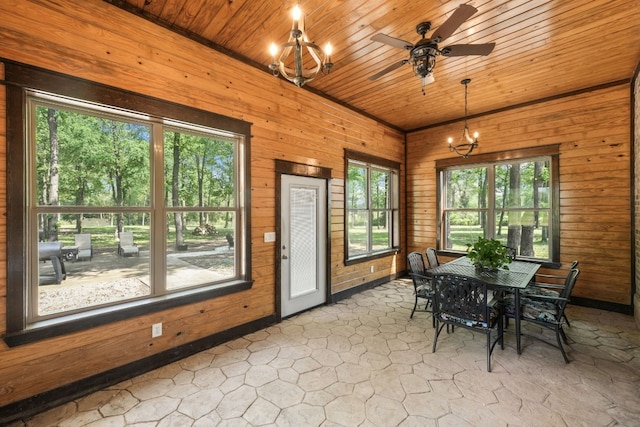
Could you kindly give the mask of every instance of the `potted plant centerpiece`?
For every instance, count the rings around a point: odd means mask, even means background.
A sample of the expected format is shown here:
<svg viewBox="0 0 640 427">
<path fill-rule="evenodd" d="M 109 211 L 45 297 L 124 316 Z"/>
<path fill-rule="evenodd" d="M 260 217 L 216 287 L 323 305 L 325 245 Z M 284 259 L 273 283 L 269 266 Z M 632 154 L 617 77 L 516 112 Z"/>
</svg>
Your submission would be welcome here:
<svg viewBox="0 0 640 427">
<path fill-rule="evenodd" d="M 477 270 L 488 271 L 496 271 L 499 269 L 509 270 L 508 265 L 512 260 L 508 253 L 508 249 L 499 241 L 492 239 L 487 239 L 479 236 L 478 239 L 474 244 L 467 243 L 467 255 Z"/>
</svg>

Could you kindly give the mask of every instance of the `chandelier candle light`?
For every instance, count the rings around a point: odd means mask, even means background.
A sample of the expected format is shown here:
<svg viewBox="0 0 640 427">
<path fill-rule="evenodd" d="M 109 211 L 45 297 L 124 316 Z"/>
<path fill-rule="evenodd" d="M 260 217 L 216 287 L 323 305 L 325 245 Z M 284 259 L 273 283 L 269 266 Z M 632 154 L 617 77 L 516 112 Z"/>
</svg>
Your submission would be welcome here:
<svg viewBox="0 0 640 427">
<path fill-rule="evenodd" d="M 320 73 L 328 74 L 333 66 L 331 59 L 332 48 L 328 42 L 323 52 L 319 46 L 309 40 L 304 27 L 304 17 L 299 6 L 297 5 L 292 9 L 293 23 L 288 41 L 278 46 L 274 43 L 271 43 L 270 50 L 272 61 L 269 67 L 275 77 L 279 73 L 285 78 L 299 87 L 312 80 Z"/>
<path fill-rule="evenodd" d="M 467 123 L 467 86 L 471 81 L 470 77 L 460 81 L 465 87 L 464 110 L 464 127 L 460 139 L 456 145 L 453 145 L 453 138 L 449 136 L 448 141 L 450 151 L 454 151 L 464 158 L 468 158 L 471 153 L 478 145 L 478 132 L 475 132 L 471 138 Z"/>
</svg>

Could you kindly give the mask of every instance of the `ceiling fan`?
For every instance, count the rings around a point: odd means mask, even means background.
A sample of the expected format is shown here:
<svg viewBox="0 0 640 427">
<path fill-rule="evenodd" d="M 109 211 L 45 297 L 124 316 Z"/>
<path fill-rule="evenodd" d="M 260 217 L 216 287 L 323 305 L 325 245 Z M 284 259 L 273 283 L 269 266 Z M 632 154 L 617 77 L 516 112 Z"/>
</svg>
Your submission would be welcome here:
<svg viewBox="0 0 640 427">
<path fill-rule="evenodd" d="M 433 73 L 436 63 L 436 57 L 440 55 L 448 57 L 455 56 L 480 55 L 487 56 L 494 48 L 496 43 L 450 45 L 441 49 L 437 45 L 448 38 L 468 19 L 477 12 L 477 8 L 462 3 L 453 13 L 433 34 L 431 38 L 425 38 L 425 34 L 431 29 L 431 22 L 422 22 L 416 26 L 416 32 L 423 37 L 415 44 L 380 33 L 373 36 L 371 40 L 387 44 L 391 46 L 407 50 L 410 52 L 409 58 L 394 64 L 369 77 L 369 80 L 375 80 L 407 63 L 412 64 L 415 75 L 422 80 L 422 90 L 424 94 L 424 86 L 434 81 Z"/>
</svg>

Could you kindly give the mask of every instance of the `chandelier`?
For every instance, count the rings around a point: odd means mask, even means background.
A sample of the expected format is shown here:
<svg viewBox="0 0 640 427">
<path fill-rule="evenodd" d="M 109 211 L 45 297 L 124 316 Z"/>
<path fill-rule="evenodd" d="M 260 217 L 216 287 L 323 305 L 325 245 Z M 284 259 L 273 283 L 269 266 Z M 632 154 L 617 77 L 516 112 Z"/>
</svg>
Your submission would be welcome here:
<svg viewBox="0 0 640 427">
<path fill-rule="evenodd" d="M 275 77 L 279 73 L 285 78 L 299 87 L 312 80 L 320 73 L 328 74 L 333 66 L 331 59 L 332 48 L 328 42 L 323 52 L 319 46 L 309 40 L 304 28 L 304 17 L 299 6 L 297 5 L 292 9 L 293 23 L 288 41 L 278 46 L 274 43 L 271 44 L 270 51 L 272 61 L 269 67 Z"/>
<path fill-rule="evenodd" d="M 467 86 L 471 81 L 470 77 L 460 81 L 465 87 L 464 110 L 464 125 L 461 136 L 457 144 L 453 146 L 453 138 L 449 136 L 448 141 L 450 151 L 454 151 L 464 158 L 468 158 L 471 153 L 478 145 L 478 132 L 475 132 L 471 138 L 467 123 Z"/>
</svg>

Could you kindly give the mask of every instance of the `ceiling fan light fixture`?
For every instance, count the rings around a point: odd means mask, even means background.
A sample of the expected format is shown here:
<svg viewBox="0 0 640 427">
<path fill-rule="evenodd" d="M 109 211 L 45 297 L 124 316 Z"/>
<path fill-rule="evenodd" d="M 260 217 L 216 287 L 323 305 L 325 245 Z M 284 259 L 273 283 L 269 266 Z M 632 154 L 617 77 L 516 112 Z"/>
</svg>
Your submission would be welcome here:
<svg viewBox="0 0 640 427">
<path fill-rule="evenodd" d="M 425 34 L 431 30 L 431 25 L 429 21 L 419 23 L 416 27 L 416 31 L 422 38 L 415 45 L 410 42 L 379 33 L 371 37 L 372 41 L 383 43 L 396 48 L 404 49 L 409 51 L 409 58 L 391 65 L 369 77 L 369 80 L 375 80 L 409 62 L 413 68 L 414 75 L 422 80 L 422 91 L 425 95 L 425 85 L 434 81 L 432 74 L 436 64 L 436 57 L 441 55 L 447 57 L 456 57 L 472 55 L 480 55 L 484 56 L 490 54 L 495 47 L 495 43 L 473 44 L 462 44 L 452 45 L 439 49 L 438 44 L 448 38 L 466 21 L 478 11 L 475 7 L 462 3 L 428 39 Z"/>
<path fill-rule="evenodd" d="M 300 87 L 312 80 L 320 74 L 328 74 L 333 66 L 331 60 L 332 48 L 329 42 L 324 50 L 314 43 L 310 42 L 304 28 L 304 15 L 297 4 L 292 10 L 293 22 L 288 41 L 278 46 L 273 42 L 270 46 L 270 53 L 272 60 L 268 67 L 274 76 L 281 75 L 289 81 Z"/>
<path fill-rule="evenodd" d="M 474 132 L 473 137 L 471 136 L 467 122 L 467 87 L 471 80 L 469 77 L 461 81 L 465 88 L 464 108 L 465 106 L 464 115 L 464 125 L 461 136 L 457 144 L 453 144 L 454 140 L 451 136 L 448 139 L 449 150 L 456 153 L 464 158 L 468 158 L 471 153 L 478 145 L 478 132 Z"/>
</svg>

